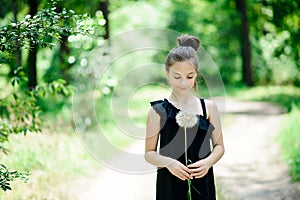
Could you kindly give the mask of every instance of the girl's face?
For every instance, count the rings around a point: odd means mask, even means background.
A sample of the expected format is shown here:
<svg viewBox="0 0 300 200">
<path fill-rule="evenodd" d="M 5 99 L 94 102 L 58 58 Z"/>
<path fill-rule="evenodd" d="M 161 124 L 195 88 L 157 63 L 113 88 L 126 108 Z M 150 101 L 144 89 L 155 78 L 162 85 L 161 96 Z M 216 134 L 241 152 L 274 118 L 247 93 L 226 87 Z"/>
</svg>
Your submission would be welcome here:
<svg viewBox="0 0 300 200">
<path fill-rule="evenodd" d="M 170 85 L 173 91 L 177 93 L 182 94 L 189 92 L 190 92 L 193 87 L 194 86 L 197 75 L 197 73 L 194 65 L 187 61 L 182 61 L 184 62 L 177 62 L 169 68 L 169 71 L 166 71 L 166 75 Z"/>
</svg>

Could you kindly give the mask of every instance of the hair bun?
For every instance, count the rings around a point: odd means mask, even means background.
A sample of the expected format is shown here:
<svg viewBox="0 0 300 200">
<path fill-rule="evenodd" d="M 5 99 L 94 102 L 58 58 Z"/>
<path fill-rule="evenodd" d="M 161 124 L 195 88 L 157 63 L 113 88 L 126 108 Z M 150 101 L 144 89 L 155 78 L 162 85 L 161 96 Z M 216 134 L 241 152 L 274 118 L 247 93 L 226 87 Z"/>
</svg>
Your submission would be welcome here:
<svg viewBox="0 0 300 200">
<path fill-rule="evenodd" d="M 194 36 L 186 34 L 185 34 L 183 35 L 182 35 L 177 38 L 177 43 L 178 41 L 179 46 L 187 46 L 191 47 L 196 51 L 197 51 L 200 45 L 200 42 L 198 38 Z"/>
</svg>

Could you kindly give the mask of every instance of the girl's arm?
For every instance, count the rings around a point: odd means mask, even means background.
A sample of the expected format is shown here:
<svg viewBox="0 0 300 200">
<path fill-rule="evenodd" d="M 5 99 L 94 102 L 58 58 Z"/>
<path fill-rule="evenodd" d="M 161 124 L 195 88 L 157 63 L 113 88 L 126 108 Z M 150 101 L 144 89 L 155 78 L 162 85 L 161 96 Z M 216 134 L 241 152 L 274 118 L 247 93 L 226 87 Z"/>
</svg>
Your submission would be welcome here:
<svg viewBox="0 0 300 200">
<path fill-rule="evenodd" d="M 152 107 L 151 107 L 148 113 L 147 119 L 146 130 L 146 134 L 145 155 L 145 160 L 150 163 L 158 167 L 165 167 L 174 175 L 182 180 L 183 180 L 191 178 L 189 174 L 189 169 L 181 163 L 178 161 L 169 157 L 163 156 L 158 153 L 157 152 L 157 147 L 160 129 L 160 116 L 156 113 Z"/>
<path fill-rule="evenodd" d="M 211 123 L 214 125 L 215 129 L 212 133 L 213 150 L 209 157 L 206 159 L 210 162 L 209 163 L 211 166 L 215 164 L 223 155 L 225 151 L 223 141 L 222 129 L 221 128 L 220 115 L 217 108 L 216 104 L 212 101 L 207 101 L 208 113 L 209 114 L 208 117 Z"/>
<path fill-rule="evenodd" d="M 213 149 L 210 155 L 206 158 L 192 164 L 187 167 L 191 168 L 195 168 L 191 170 L 192 176 L 196 177 L 197 178 L 203 177 L 208 171 L 210 167 L 216 163 L 223 155 L 225 150 L 224 151 L 223 139 L 220 120 L 220 115 L 217 108 L 216 104 L 213 101 L 205 100 L 208 113 L 208 118 L 215 128 L 212 134 Z"/>
</svg>

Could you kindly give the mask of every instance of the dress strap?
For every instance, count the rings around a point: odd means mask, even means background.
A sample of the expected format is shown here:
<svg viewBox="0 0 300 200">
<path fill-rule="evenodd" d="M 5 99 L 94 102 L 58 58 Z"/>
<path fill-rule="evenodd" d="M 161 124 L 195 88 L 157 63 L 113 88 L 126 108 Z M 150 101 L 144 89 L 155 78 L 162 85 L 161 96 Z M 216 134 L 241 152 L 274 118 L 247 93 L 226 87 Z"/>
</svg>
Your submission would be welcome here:
<svg viewBox="0 0 300 200">
<path fill-rule="evenodd" d="M 206 119 L 207 117 L 206 108 L 204 99 L 200 98 L 201 106 L 202 104 L 203 115 Z"/>
</svg>

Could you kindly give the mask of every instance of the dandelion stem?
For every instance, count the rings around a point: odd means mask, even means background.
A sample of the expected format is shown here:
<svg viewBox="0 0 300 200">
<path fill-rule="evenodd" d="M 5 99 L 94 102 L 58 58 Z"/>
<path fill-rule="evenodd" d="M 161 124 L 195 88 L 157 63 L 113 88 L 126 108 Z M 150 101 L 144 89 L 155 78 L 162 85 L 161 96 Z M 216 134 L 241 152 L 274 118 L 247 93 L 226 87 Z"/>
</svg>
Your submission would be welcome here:
<svg viewBox="0 0 300 200">
<path fill-rule="evenodd" d="M 188 165 L 187 152 L 187 141 L 186 128 L 184 128 L 185 144 L 185 157 L 186 167 Z"/>
<path fill-rule="evenodd" d="M 184 127 L 184 131 L 185 143 L 185 158 L 186 166 L 188 166 L 187 150 L 187 138 L 186 127 Z M 191 191 L 191 181 L 192 180 L 188 179 L 188 192 L 187 194 L 188 200 L 192 200 Z"/>
</svg>

